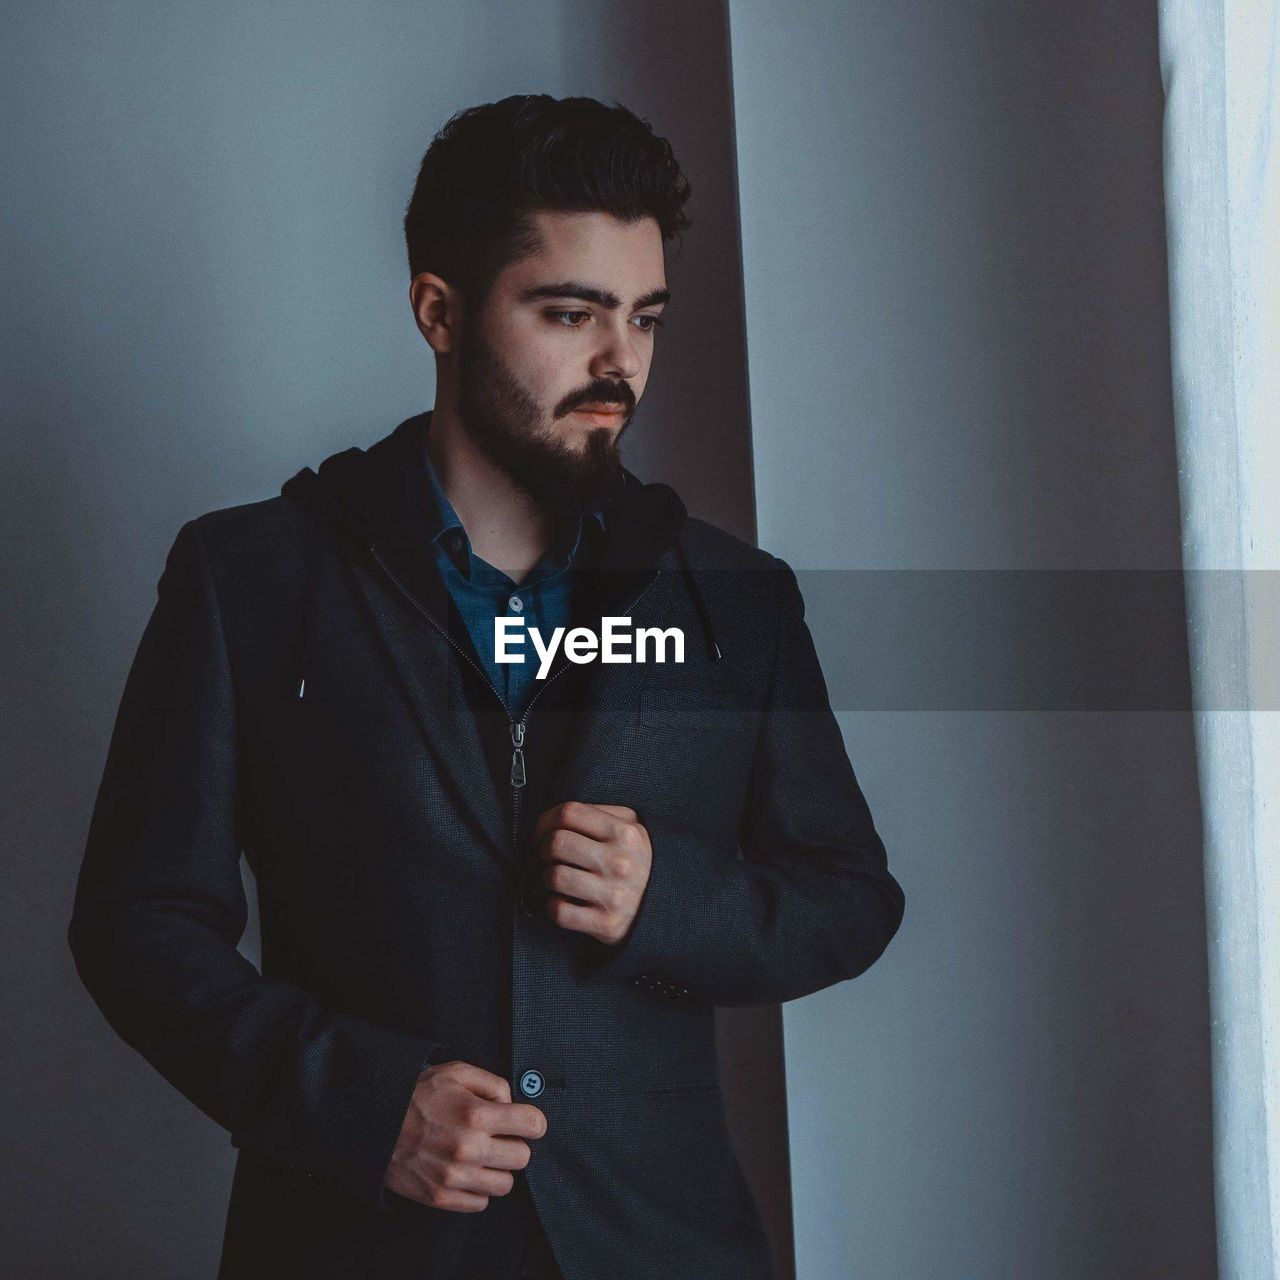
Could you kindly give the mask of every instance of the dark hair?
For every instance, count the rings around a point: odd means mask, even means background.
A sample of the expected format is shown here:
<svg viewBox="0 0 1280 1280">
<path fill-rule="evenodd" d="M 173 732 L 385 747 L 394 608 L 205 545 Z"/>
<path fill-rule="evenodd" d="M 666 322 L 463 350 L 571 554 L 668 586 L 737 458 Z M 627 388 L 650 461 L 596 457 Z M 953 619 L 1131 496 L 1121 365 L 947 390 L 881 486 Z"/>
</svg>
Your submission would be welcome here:
<svg viewBox="0 0 1280 1280">
<path fill-rule="evenodd" d="M 667 241 L 691 224 L 682 209 L 691 191 L 666 139 L 654 134 L 650 125 L 616 102 L 611 107 L 589 97 L 555 98 L 541 94 L 512 96 L 457 112 L 438 132 L 424 156 L 403 222 L 411 277 L 431 270 L 480 303 L 503 267 L 537 250 L 538 242 L 528 215 L 535 210 L 606 211 L 629 223 L 652 216 Z"/>
</svg>

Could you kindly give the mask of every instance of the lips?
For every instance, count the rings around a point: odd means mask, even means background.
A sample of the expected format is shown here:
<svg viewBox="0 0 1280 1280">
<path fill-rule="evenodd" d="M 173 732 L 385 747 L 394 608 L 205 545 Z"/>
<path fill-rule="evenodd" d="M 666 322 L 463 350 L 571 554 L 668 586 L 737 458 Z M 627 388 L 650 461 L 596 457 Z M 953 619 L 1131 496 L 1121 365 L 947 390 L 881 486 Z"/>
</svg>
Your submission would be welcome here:
<svg viewBox="0 0 1280 1280">
<path fill-rule="evenodd" d="M 575 409 L 572 413 L 593 425 L 605 428 L 621 426 L 626 417 L 626 410 L 621 407 L 608 406 L 603 408 L 592 405 L 584 405 Z"/>
</svg>

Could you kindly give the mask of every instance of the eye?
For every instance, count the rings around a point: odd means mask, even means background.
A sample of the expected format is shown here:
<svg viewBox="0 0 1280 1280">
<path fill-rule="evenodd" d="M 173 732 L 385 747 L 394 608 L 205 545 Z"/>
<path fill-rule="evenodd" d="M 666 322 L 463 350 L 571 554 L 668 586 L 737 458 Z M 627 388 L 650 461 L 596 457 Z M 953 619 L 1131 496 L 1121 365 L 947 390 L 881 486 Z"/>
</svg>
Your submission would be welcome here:
<svg viewBox="0 0 1280 1280">
<path fill-rule="evenodd" d="M 633 318 L 638 321 L 646 321 L 650 322 L 639 326 L 643 332 L 652 332 L 665 323 L 662 319 L 655 315 L 646 314 L 642 314 Z"/>
<path fill-rule="evenodd" d="M 581 321 L 590 318 L 591 313 L 584 310 L 552 310 L 545 313 L 547 317 L 566 327 L 574 328 L 581 327 Z"/>
</svg>

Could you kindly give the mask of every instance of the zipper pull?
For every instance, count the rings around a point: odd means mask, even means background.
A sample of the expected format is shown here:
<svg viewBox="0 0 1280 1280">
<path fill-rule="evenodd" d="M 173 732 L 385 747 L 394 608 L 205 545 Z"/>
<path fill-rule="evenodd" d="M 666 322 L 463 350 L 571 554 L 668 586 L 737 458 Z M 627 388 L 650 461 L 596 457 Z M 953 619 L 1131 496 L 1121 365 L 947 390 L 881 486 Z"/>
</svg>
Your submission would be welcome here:
<svg viewBox="0 0 1280 1280">
<path fill-rule="evenodd" d="M 513 787 L 520 788 L 524 786 L 526 782 L 525 762 L 522 747 L 525 734 L 525 726 L 519 722 L 513 722 L 511 729 L 511 734 L 514 747 L 512 761 L 510 782 Z"/>
</svg>

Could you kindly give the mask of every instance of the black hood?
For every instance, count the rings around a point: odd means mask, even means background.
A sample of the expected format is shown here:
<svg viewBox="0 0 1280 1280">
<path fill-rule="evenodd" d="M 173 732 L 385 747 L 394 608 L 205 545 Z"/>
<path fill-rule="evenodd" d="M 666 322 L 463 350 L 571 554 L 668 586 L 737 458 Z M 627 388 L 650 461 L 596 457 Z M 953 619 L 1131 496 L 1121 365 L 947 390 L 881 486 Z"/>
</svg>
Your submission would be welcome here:
<svg viewBox="0 0 1280 1280">
<path fill-rule="evenodd" d="M 318 523 L 372 553 L 412 596 L 445 626 L 450 616 L 445 588 L 430 549 L 421 447 L 430 428 L 431 410 L 407 419 L 368 449 L 352 447 L 327 457 L 316 470 L 306 466 L 283 484 L 281 494 L 307 511 Z M 604 536 L 600 556 L 590 571 L 596 602 L 602 614 L 618 607 L 655 575 L 659 560 L 669 548 L 673 549 L 681 575 L 701 621 L 712 661 L 720 657 L 710 618 L 679 538 L 687 514 L 683 501 L 668 484 L 643 482 L 623 466 L 600 501 L 604 517 Z M 298 690 L 305 680 L 305 655 L 299 654 Z"/>
</svg>

